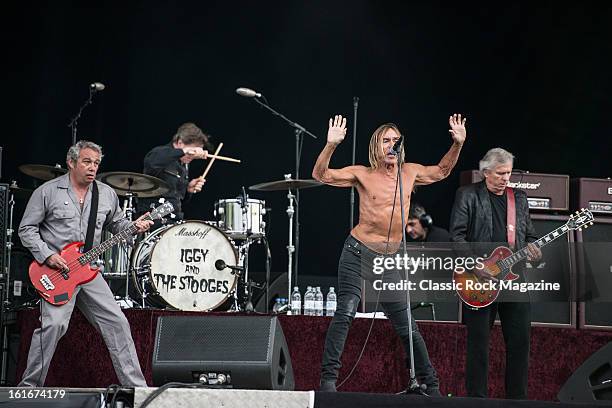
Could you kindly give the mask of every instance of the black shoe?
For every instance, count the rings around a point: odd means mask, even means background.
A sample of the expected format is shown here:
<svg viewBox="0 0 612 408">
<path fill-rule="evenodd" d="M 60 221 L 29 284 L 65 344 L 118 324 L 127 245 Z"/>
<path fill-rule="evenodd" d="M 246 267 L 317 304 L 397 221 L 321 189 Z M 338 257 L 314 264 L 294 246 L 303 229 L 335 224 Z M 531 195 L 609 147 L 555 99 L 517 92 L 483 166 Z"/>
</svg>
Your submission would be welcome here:
<svg viewBox="0 0 612 408">
<path fill-rule="evenodd" d="M 331 381 L 321 381 L 320 386 L 318 391 L 323 392 L 336 392 L 336 386 L 335 382 Z"/>
</svg>

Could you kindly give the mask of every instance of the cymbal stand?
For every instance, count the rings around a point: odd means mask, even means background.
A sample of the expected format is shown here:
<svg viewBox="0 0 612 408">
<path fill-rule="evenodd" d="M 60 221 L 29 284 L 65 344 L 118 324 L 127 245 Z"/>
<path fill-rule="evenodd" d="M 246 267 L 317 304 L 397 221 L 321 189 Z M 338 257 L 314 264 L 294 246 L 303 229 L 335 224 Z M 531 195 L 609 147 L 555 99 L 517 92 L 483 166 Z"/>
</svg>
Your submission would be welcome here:
<svg viewBox="0 0 612 408">
<path fill-rule="evenodd" d="M 123 300 L 130 308 L 135 303 L 129 294 L 130 278 L 131 274 L 129 258 L 134 245 L 126 240 L 119 243 L 119 254 L 117 258 L 117 267 L 120 268 L 120 272 L 125 271 L 125 292 L 123 298 L 117 300 Z M 137 196 L 130 190 L 134 180 L 129 179 L 129 188 L 125 196 L 123 211 L 127 219 L 132 222 L 135 211 L 134 204 L 134 198 Z M 144 297 L 142 300 L 144 306 Z M 136 239 L 133 236 L 132 240 Z"/>
<path fill-rule="evenodd" d="M 293 218 L 295 211 L 294 203 L 295 195 L 291 191 L 289 188 L 287 196 L 289 203 L 286 211 L 288 216 L 288 246 L 287 244 L 288 258 L 288 298 L 292 297 L 291 296 L 292 282 L 292 274 L 293 254 L 295 250 L 295 246 L 293 244 Z M 290 174 L 285 176 L 285 178 L 291 178 Z"/>
</svg>

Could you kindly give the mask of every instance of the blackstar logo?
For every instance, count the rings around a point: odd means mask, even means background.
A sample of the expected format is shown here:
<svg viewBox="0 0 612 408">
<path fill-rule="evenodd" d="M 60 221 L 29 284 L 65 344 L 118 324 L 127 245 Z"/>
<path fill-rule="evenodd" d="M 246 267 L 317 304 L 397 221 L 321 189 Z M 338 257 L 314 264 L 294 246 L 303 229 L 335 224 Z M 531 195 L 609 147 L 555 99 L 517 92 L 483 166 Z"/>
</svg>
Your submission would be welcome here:
<svg viewBox="0 0 612 408">
<path fill-rule="evenodd" d="M 509 181 L 508 186 L 512 188 L 516 188 L 530 190 L 536 190 L 540 188 L 541 183 L 537 183 L 519 182 L 510 182 Z"/>
<path fill-rule="evenodd" d="M 201 239 L 204 239 L 211 229 L 209 228 L 202 229 L 198 228 L 192 230 L 188 230 L 186 227 L 182 227 L 174 236 L 193 237 Z"/>
<path fill-rule="evenodd" d="M 608 190 L 608 195 L 612 195 L 612 187 L 609 187 Z"/>
</svg>

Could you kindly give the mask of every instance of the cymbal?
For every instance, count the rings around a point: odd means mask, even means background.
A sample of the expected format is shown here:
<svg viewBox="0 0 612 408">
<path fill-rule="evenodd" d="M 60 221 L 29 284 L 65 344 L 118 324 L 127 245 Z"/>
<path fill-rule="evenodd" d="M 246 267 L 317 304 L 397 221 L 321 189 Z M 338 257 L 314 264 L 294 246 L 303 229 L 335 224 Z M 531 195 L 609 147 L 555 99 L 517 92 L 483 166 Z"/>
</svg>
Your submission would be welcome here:
<svg viewBox="0 0 612 408">
<path fill-rule="evenodd" d="M 170 188 L 166 182 L 158 178 L 144 174 L 129 172 L 106 172 L 98 175 L 97 179 L 107 184 L 115 190 L 118 195 L 125 195 L 129 192 L 133 193 L 135 196 L 143 198 L 157 197 L 163 195 L 168 192 Z"/>
<path fill-rule="evenodd" d="M 324 184 L 317 181 L 313 179 L 286 179 L 282 180 L 262 183 L 250 186 L 249 189 L 251 190 L 264 191 L 274 191 L 294 189 L 299 189 L 322 186 Z"/>
<path fill-rule="evenodd" d="M 20 199 L 28 199 L 31 195 L 33 191 L 34 190 L 22 188 L 20 188 L 14 181 L 9 187 L 10 191 L 14 196 L 15 198 Z"/>
<path fill-rule="evenodd" d="M 21 172 L 27 175 L 35 178 L 41 180 L 50 180 L 67 173 L 67 169 L 62 168 L 61 166 L 57 164 L 55 166 L 32 164 L 25 164 L 18 167 Z"/>
</svg>

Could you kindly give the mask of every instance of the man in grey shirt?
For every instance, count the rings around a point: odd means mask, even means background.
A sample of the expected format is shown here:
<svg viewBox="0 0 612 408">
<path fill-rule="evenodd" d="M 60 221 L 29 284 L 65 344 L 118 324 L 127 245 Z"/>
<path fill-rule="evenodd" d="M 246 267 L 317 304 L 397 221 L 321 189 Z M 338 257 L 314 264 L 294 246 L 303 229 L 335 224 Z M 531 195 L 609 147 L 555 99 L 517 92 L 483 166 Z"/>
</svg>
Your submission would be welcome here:
<svg viewBox="0 0 612 408">
<path fill-rule="evenodd" d="M 59 270 L 68 270 L 67 262 L 59 253 L 66 245 L 76 241 L 85 241 L 90 213 L 93 183 L 102 157 L 102 150 L 99 145 L 86 141 L 80 141 L 67 152 L 68 174 L 45 183 L 32 193 L 19 228 L 19 236 L 24 246 L 29 249 L 37 262 Z M 101 333 L 108 348 L 116 374 L 122 386 L 147 386 L 140 367 L 127 319 L 115 301 L 112 292 L 99 273 L 92 281 L 78 286 L 69 302 L 60 306 L 55 306 L 41 300 L 41 326 L 34 331 L 29 352 L 27 365 L 19 386 L 43 386 L 48 372 L 49 366 L 59 340 L 66 332 L 75 303 L 93 326 Z M 128 227 L 131 222 L 124 218 L 117 195 L 110 186 L 96 181 L 98 188 L 98 204 L 93 242 L 94 246 L 100 243 L 103 228 L 108 228 L 111 232 L 116 233 Z M 140 218 L 135 222 L 140 233 L 149 229 L 153 222 Z"/>
</svg>

